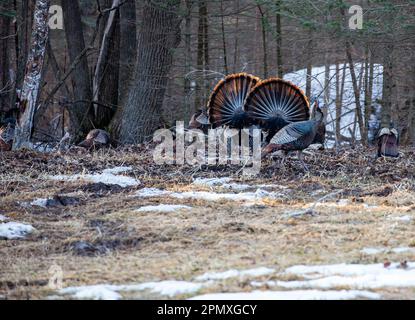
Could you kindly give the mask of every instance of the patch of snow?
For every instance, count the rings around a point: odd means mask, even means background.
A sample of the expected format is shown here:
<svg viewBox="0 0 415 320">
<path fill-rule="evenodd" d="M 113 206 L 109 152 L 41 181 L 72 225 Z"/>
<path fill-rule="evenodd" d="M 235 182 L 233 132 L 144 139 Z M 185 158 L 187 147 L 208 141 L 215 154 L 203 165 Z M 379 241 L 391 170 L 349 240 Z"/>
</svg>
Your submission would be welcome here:
<svg viewBox="0 0 415 320">
<path fill-rule="evenodd" d="M 371 264 L 367 265 L 355 264 L 323 265 L 319 266 L 296 266 L 288 268 L 285 273 L 299 275 L 312 280 L 294 281 L 275 281 L 275 285 L 280 287 L 296 289 L 309 288 L 327 289 L 341 286 L 362 289 L 374 289 L 388 287 L 415 287 L 415 263 L 409 262 L 404 269 L 398 264 L 394 264 L 386 268 L 381 264 Z"/>
<path fill-rule="evenodd" d="M 8 222 L 6 223 L 0 223 L 0 239 L 3 238 L 11 240 L 12 239 L 19 239 L 23 238 L 34 231 L 35 230 L 33 226 L 25 224 L 14 222 Z"/>
<path fill-rule="evenodd" d="M 391 220 L 399 221 L 404 222 L 408 222 L 412 221 L 412 217 L 408 215 L 404 215 L 402 216 L 394 217 L 390 217 Z"/>
<path fill-rule="evenodd" d="M 122 291 L 136 291 L 149 290 L 154 293 L 171 297 L 181 294 L 191 294 L 196 292 L 208 284 L 206 283 L 196 283 L 183 281 L 167 280 L 169 281 L 152 282 L 144 283 L 136 285 L 126 286 L 121 286 L 120 289 Z"/>
<path fill-rule="evenodd" d="M 0 215 L 0 222 L 8 220 L 8 218 L 3 215 Z"/>
<path fill-rule="evenodd" d="M 59 293 L 63 295 L 71 295 L 72 298 L 79 299 L 103 300 L 118 300 L 122 298 L 120 294 L 116 292 L 117 287 L 109 285 L 93 285 L 95 286 L 90 286 L 70 287 L 59 290 Z"/>
<path fill-rule="evenodd" d="M 94 285 L 90 286 L 68 287 L 57 291 L 61 295 L 69 295 L 76 299 L 112 300 L 117 300 L 123 298 L 118 292 L 131 292 L 149 290 L 152 292 L 171 297 L 181 294 L 191 294 L 196 292 L 210 283 L 195 283 L 183 281 L 167 280 L 168 281 L 150 282 L 140 284 L 122 285 Z"/>
<path fill-rule="evenodd" d="M 261 189 L 257 189 L 256 192 L 227 193 L 219 193 L 200 191 L 178 192 L 170 194 L 170 196 L 175 198 L 182 199 L 196 199 L 210 201 L 232 200 L 233 201 L 250 201 L 261 200 L 265 198 L 274 198 L 278 195 L 266 191 Z"/>
<path fill-rule="evenodd" d="M 410 252 L 415 253 L 415 248 L 407 247 L 398 247 L 396 248 L 389 249 L 387 248 L 363 248 L 360 252 L 368 255 L 372 255 L 380 253 L 388 253 L 386 252 L 401 253 Z"/>
<path fill-rule="evenodd" d="M 256 277 L 271 274 L 275 272 L 275 269 L 268 268 L 264 267 L 260 267 L 260 268 L 249 269 L 240 271 L 241 270 L 232 269 L 224 272 L 220 272 L 216 273 L 214 272 L 206 273 L 195 278 L 196 281 L 219 280 L 220 280 L 237 277 L 242 277 L 247 276 Z"/>
<path fill-rule="evenodd" d="M 174 211 L 186 209 L 186 210 L 191 209 L 193 209 L 189 206 L 181 205 L 173 205 L 162 204 L 153 206 L 152 205 L 140 207 L 140 208 L 134 211 L 139 212 L 146 212 L 150 211 L 163 212 L 174 212 Z"/>
<path fill-rule="evenodd" d="M 137 191 L 134 196 L 143 197 L 156 197 L 170 194 L 172 192 L 164 190 L 163 190 L 156 188 L 144 188 Z"/>
<path fill-rule="evenodd" d="M 41 207 L 46 208 L 47 206 L 48 199 L 40 198 L 34 200 L 29 204 L 32 206 L 37 206 Z"/>
<path fill-rule="evenodd" d="M 116 173 L 124 172 L 132 169 L 129 167 L 117 167 L 109 169 L 105 169 L 102 173 L 88 174 L 63 175 L 49 176 L 49 178 L 53 180 L 70 181 L 75 181 L 82 180 L 91 182 L 96 183 L 102 183 L 112 185 L 118 185 L 122 187 L 135 186 L 141 184 L 137 179 L 126 176 L 116 175 Z"/>
<path fill-rule="evenodd" d="M 193 182 L 194 185 L 205 186 L 211 187 L 214 186 L 219 186 L 229 182 L 233 180 L 232 179 L 228 177 L 224 177 L 220 178 L 196 178 Z"/>
<path fill-rule="evenodd" d="M 292 291 L 260 291 L 228 293 L 217 293 L 201 295 L 193 297 L 189 300 L 345 300 L 361 298 L 366 299 L 379 299 L 382 297 L 378 294 L 366 291 L 350 290 L 331 291 L 309 290 L 294 290 Z"/>
<path fill-rule="evenodd" d="M 119 166 L 119 167 L 110 168 L 103 170 L 103 173 L 112 174 L 117 174 L 127 172 L 132 170 L 133 168 L 128 166 L 128 167 L 123 166 Z"/>
<path fill-rule="evenodd" d="M 363 248 L 363 249 L 359 251 L 364 254 L 371 255 L 380 253 L 384 252 L 384 249 L 380 248 Z"/>
<path fill-rule="evenodd" d="M 341 134 L 347 137 L 351 137 L 350 131 L 356 131 L 356 138 L 360 140 L 360 134 L 359 127 L 355 127 L 356 111 L 356 102 L 353 88 L 353 84 L 349 64 L 340 64 L 340 81 L 342 81 L 344 73 L 344 83 L 342 114 L 340 121 Z M 368 123 L 369 129 L 369 137 L 373 140 L 375 130 L 378 125 L 379 114 L 381 107 L 377 101 L 381 100 L 383 87 L 383 66 L 379 64 L 374 64 L 373 90 L 372 99 L 375 112 L 370 114 Z M 335 105 L 336 97 L 336 65 L 329 65 L 328 101 L 327 124 L 326 126 L 327 132 L 335 132 L 335 127 L 336 109 Z M 315 97 L 320 96 L 320 105 L 325 107 L 324 99 L 321 93 L 324 89 L 325 83 L 325 66 L 312 67 L 311 78 L 311 97 Z M 305 91 L 307 76 L 307 69 L 301 69 L 284 75 L 284 79 L 291 81 Z M 358 62 L 353 65 L 357 76 L 363 75 L 365 71 L 364 63 Z M 326 146 L 330 148 L 334 146 L 334 139 L 326 141 Z M 362 91 L 360 97 L 361 101 L 361 105 L 364 105 L 364 89 L 362 86 Z"/>
</svg>

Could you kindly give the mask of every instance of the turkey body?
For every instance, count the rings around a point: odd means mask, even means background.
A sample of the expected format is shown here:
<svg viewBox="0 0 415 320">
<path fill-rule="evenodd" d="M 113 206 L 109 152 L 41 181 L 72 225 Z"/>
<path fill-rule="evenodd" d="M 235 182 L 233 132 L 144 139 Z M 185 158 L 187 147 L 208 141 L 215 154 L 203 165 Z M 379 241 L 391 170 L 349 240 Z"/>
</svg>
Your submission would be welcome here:
<svg viewBox="0 0 415 320">
<path fill-rule="evenodd" d="M 304 168 L 308 170 L 302 159 L 302 150 L 306 149 L 314 140 L 323 120 L 323 115 L 320 109 L 316 105 L 313 114 L 313 118 L 307 121 L 302 121 L 289 124 L 276 133 L 267 146 L 262 151 L 262 158 L 273 152 L 280 150 L 285 151 L 285 156 L 288 151 L 299 151 L 298 156 Z M 284 163 L 285 157 L 284 155 L 283 161 Z"/>
</svg>

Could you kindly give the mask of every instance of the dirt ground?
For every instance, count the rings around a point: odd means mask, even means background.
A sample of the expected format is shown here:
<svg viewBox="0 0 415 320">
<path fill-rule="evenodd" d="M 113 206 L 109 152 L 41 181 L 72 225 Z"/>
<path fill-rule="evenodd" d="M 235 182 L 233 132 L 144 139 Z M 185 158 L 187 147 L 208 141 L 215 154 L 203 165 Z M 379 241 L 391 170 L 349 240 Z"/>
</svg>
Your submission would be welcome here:
<svg viewBox="0 0 415 320">
<path fill-rule="evenodd" d="M 218 166 L 196 168 L 188 166 L 158 166 L 153 162 L 150 151 L 143 146 L 76 154 L 46 154 L 26 151 L 0 153 L 0 213 L 11 220 L 30 224 L 37 230 L 23 240 L 0 240 L 0 299 L 40 299 L 57 294 L 48 287 L 49 268 L 56 264 L 62 268 L 64 287 L 108 283 L 115 284 L 138 283 L 162 280 L 188 280 L 209 271 L 225 271 L 231 269 L 246 269 L 265 266 L 283 271 L 287 267 L 300 264 L 366 263 L 415 261 L 415 254 L 409 251 L 400 253 L 386 252 L 370 255 L 361 252 L 362 248 L 387 247 L 415 247 L 415 149 L 404 149 L 398 159 L 374 159 L 375 151 L 370 149 L 352 149 L 312 151 L 306 156 L 309 172 L 304 172 L 295 157 L 288 159 L 284 168 L 279 168 L 277 161 L 268 160 L 263 163 L 260 175 L 253 177 L 240 176 L 240 167 Z M 209 187 L 191 185 L 194 177 L 230 177 L 237 183 L 253 185 L 273 184 L 269 191 L 279 192 L 281 196 L 248 206 L 239 201 L 206 201 L 198 199 L 187 200 L 162 197 L 138 198 L 133 194 L 145 186 L 175 191 L 202 190 L 210 191 Z M 142 183 L 138 186 L 126 187 L 81 181 L 56 181 L 47 178 L 52 175 L 100 172 L 116 166 L 131 166 L 133 170 L 122 174 L 138 179 Z M 202 289 L 199 293 L 245 291 L 254 290 L 249 281 L 230 279 Z M 190 205 L 192 210 L 180 210 L 168 213 L 154 212 L 134 212 L 138 207 L 161 203 Z M 382 293 L 382 298 L 399 299 L 415 299 L 414 287 L 378 289 L 372 291 Z M 55 198 L 54 203 L 46 208 L 29 205 L 36 198 Z M 136 293 L 133 298 L 152 298 L 151 293 Z M 276 275 L 258 277 L 261 280 L 273 280 Z M 395 218 L 409 216 L 407 223 Z M 303 210 L 305 214 L 294 216 Z M 228 192 L 219 188 L 214 191 Z"/>
</svg>

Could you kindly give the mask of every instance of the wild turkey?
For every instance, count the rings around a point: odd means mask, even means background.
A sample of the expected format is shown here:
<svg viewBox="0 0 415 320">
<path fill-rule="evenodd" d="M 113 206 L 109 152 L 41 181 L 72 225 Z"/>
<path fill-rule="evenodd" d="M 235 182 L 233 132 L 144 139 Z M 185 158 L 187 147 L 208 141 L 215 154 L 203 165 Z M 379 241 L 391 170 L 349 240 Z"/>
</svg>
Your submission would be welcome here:
<svg viewBox="0 0 415 320">
<path fill-rule="evenodd" d="M 279 150 L 284 151 L 284 157 L 282 161 L 282 165 L 284 163 L 286 154 L 290 151 L 298 151 L 298 156 L 304 169 L 308 170 L 306 165 L 304 164 L 302 150 L 306 149 L 314 140 L 319 127 L 323 120 L 323 114 L 321 110 L 315 101 L 310 120 L 291 123 L 286 126 L 276 133 L 267 146 L 262 151 L 262 156 L 264 157 L 270 153 Z"/>
<path fill-rule="evenodd" d="M 211 95 L 207 105 L 207 110 L 210 124 L 215 128 L 221 126 L 227 126 L 231 128 L 241 129 L 245 127 L 249 127 L 252 123 L 252 121 L 244 110 L 244 102 L 251 90 L 261 79 L 246 73 L 240 73 L 227 76 L 216 85 Z"/>
<path fill-rule="evenodd" d="M 108 146 L 110 143 L 110 138 L 109 134 L 105 131 L 100 129 L 94 129 L 90 131 L 85 139 L 85 140 L 78 144 L 78 146 L 83 147 L 87 149 L 97 148 L 97 149 L 101 147 Z"/>
<path fill-rule="evenodd" d="M 389 157 L 398 157 L 399 155 L 398 147 L 399 143 L 399 138 L 397 130 L 393 128 L 392 129 L 386 128 L 382 128 L 379 133 L 378 136 L 378 157 L 384 156 Z"/>
<path fill-rule="evenodd" d="M 14 124 L 13 124 L 9 122 L 8 124 L 2 127 L 0 127 L 0 151 L 9 151 L 13 148 L 12 147 L 14 136 L 14 128 L 15 130 Z"/>
<path fill-rule="evenodd" d="M 195 129 L 202 130 L 206 135 L 208 132 L 208 128 L 209 130 L 210 125 L 207 113 L 207 110 L 202 109 L 192 115 L 191 119 L 190 119 L 188 128 L 191 129 Z"/>
<path fill-rule="evenodd" d="M 310 118 L 309 107 L 309 103 L 307 98 L 304 94 L 302 90 L 290 82 L 279 78 L 271 78 L 260 82 L 252 89 L 245 102 L 245 110 L 253 121 L 256 124 L 267 133 L 266 143 L 271 140 L 275 133 L 290 123 L 294 122 L 305 121 Z"/>
</svg>

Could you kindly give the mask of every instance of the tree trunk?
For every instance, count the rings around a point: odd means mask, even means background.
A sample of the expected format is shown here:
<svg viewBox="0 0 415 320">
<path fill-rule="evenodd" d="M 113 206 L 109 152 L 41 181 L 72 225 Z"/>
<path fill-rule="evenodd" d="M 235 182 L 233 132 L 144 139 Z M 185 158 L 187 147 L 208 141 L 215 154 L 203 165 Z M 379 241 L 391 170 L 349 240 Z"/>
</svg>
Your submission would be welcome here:
<svg viewBox="0 0 415 320">
<path fill-rule="evenodd" d="M 224 68 L 225 74 L 228 74 L 229 72 L 228 64 L 227 59 L 227 49 L 225 32 L 224 17 L 223 0 L 221 0 L 220 4 L 221 14 L 221 23 L 222 41 L 223 52 Z"/>
<path fill-rule="evenodd" d="M 283 69 L 282 46 L 282 38 L 281 17 L 281 12 L 280 14 L 281 6 L 281 0 L 276 0 L 276 10 L 277 8 L 276 17 L 276 41 L 277 49 L 276 47 L 277 53 L 277 76 L 282 79 L 284 74 Z"/>
<path fill-rule="evenodd" d="M 307 57 L 306 66 L 306 95 L 309 99 L 311 97 L 311 93 L 312 73 L 312 45 L 313 43 L 311 39 L 308 42 L 307 49 L 306 47 L 307 52 L 306 57 Z"/>
<path fill-rule="evenodd" d="M 120 22 L 120 49 L 119 84 L 119 100 L 118 104 L 122 106 L 126 98 L 134 70 L 134 65 L 136 60 L 137 44 L 136 17 L 136 9 L 135 0 L 128 0 L 119 8 Z"/>
<path fill-rule="evenodd" d="M 31 40 L 31 45 L 26 66 L 26 73 L 24 79 L 19 107 L 20 113 L 15 133 L 13 148 L 15 150 L 25 147 L 30 147 L 30 140 L 33 127 L 33 119 L 38 100 L 41 82 L 42 70 L 45 56 L 47 41 L 49 33 L 48 18 L 48 12 L 50 4 L 50 0 L 37 0 L 34 12 L 34 19 Z"/>
<path fill-rule="evenodd" d="M 1 118 L 8 113 L 12 108 L 10 104 L 11 100 L 11 93 L 13 89 L 13 80 L 12 80 L 9 72 L 11 64 L 10 58 L 11 58 L 11 44 L 12 39 L 11 35 L 14 31 L 11 30 L 11 17 L 13 6 L 11 0 L 6 0 L 3 6 L 4 13 L 0 15 L 0 123 L 3 119 Z"/>
<path fill-rule="evenodd" d="M 263 59 L 263 73 L 264 79 L 268 79 L 268 62 L 267 49 L 266 30 L 266 19 L 265 14 L 262 9 L 260 5 L 258 4 L 257 6 L 261 16 L 261 27 L 262 39 Z"/>
<path fill-rule="evenodd" d="M 188 75 L 191 71 L 192 50 L 191 45 L 191 16 L 193 4 L 193 0 L 185 0 L 186 7 L 185 26 L 185 71 L 186 75 Z M 184 98 L 185 112 L 190 113 L 192 112 L 190 98 L 191 100 L 191 84 L 190 80 L 188 76 L 186 76 L 184 80 Z"/>
<path fill-rule="evenodd" d="M 141 27 L 138 44 L 137 59 L 134 76 L 134 80 L 130 88 L 127 102 L 122 115 L 121 120 L 119 140 L 123 143 L 139 143 L 145 141 L 159 125 L 162 111 L 161 108 L 167 84 L 168 76 L 172 63 L 173 50 L 178 46 L 180 39 L 180 20 L 178 16 L 180 0 L 173 0 L 161 5 L 148 0 L 144 4 L 141 20 Z"/>
<path fill-rule="evenodd" d="M 77 141 L 87 134 L 92 127 L 93 119 L 93 111 L 91 107 L 92 97 L 88 64 L 85 47 L 81 16 L 78 0 L 62 0 L 62 4 L 64 19 L 64 27 L 65 31 L 70 64 L 73 64 L 77 59 L 79 61 L 71 75 L 73 95 L 73 104 L 68 108 L 71 119 L 72 134 Z"/>
<path fill-rule="evenodd" d="M 120 56 L 119 37 L 119 12 L 116 8 L 120 5 L 120 0 L 113 0 L 110 12 L 106 21 L 102 36 L 101 45 L 98 57 L 93 80 L 93 100 L 100 103 L 94 105 L 94 110 L 95 114 L 94 121 L 96 127 L 103 128 L 108 125 L 115 111 L 118 100 L 119 56 Z"/>
<path fill-rule="evenodd" d="M 346 53 L 349 65 L 350 72 L 352 80 L 353 90 L 355 99 L 356 109 L 356 115 L 360 133 L 361 137 L 361 141 L 365 146 L 367 143 L 367 141 L 363 135 L 365 130 L 364 131 L 364 126 L 362 114 L 362 110 L 360 100 L 360 90 L 357 77 L 356 76 L 353 59 L 352 60 L 351 47 L 350 42 L 346 40 Z"/>
<path fill-rule="evenodd" d="M 207 3 L 203 0 L 199 0 L 199 14 L 198 33 L 197 56 L 197 66 L 198 70 L 205 71 L 208 67 L 209 62 L 208 47 L 208 42 L 207 9 Z M 196 85 L 195 102 L 195 111 L 205 104 L 205 88 L 207 87 L 205 73 L 204 71 L 202 75 L 202 80 L 197 79 Z"/>
</svg>

